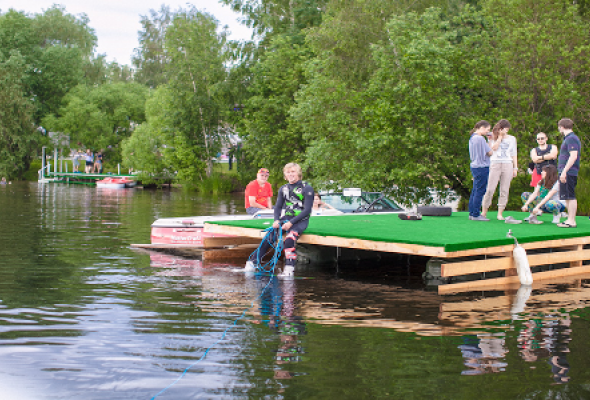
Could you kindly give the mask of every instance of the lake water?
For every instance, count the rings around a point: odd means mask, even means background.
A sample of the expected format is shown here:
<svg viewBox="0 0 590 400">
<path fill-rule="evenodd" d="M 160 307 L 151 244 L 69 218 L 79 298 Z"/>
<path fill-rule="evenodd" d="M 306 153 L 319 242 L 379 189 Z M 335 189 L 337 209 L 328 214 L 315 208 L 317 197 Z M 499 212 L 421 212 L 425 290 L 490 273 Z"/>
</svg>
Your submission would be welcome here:
<svg viewBox="0 0 590 400">
<path fill-rule="evenodd" d="M 243 213 L 242 195 L 204 197 L 179 191 L 111 190 L 53 184 L 19 183 L 0 188 L 0 400 L 109 399 L 590 399 L 590 287 L 585 279 L 570 279 L 529 292 L 495 292 L 440 296 L 422 283 L 420 267 L 406 258 L 337 265 L 299 265 L 296 280 L 287 281 L 235 272 L 236 265 L 220 263 L 214 264 L 159 253 L 131 250 L 130 243 L 149 243 L 150 223 L 162 217 Z M 527 305 L 519 308 L 518 299 L 524 297 Z"/>
</svg>

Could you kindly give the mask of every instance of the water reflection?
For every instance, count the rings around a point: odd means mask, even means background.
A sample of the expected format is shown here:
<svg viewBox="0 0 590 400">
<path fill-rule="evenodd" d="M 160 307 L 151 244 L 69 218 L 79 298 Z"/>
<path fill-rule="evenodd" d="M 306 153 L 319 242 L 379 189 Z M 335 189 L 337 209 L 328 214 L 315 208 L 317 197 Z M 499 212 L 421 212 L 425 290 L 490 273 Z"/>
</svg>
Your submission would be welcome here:
<svg viewBox="0 0 590 400">
<path fill-rule="evenodd" d="M 233 271 L 243 265 L 215 263 L 129 249 L 129 243 L 148 243 L 150 224 L 158 217 L 240 212 L 243 196 L 208 198 L 172 191 L 97 192 L 94 188 L 13 184 L 0 192 L 0 211 L 4 229 L 0 231 L 0 370 L 0 398 L 25 400 L 66 399 L 147 399 L 169 385 L 212 346 L 204 361 L 195 364 L 181 381 L 159 397 L 163 399 L 294 398 L 342 399 L 351 398 L 389 399 L 394 398 L 590 398 L 590 370 L 588 333 L 590 329 L 590 283 L 584 276 L 526 288 L 510 287 L 501 291 L 440 296 L 409 276 L 414 266 L 373 261 L 338 267 L 308 264 L 297 269 L 301 279 L 285 280 Z M 229 326 L 227 338 L 215 345 Z M 246 310 L 245 316 L 235 326 L 231 325 Z"/>
<path fill-rule="evenodd" d="M 492 333 L 464 336 L 465 343 L 459 347 L 465 360 L 464 365 L 470 369 L 462 371 L 462 375 L 476 375 L 488 373 L 501 372 L 505 371 L 507 364 L 504 358 L 507 351 L 505 344 L 505 333 L 501 332 L 499 333 Z"/>
</svg>

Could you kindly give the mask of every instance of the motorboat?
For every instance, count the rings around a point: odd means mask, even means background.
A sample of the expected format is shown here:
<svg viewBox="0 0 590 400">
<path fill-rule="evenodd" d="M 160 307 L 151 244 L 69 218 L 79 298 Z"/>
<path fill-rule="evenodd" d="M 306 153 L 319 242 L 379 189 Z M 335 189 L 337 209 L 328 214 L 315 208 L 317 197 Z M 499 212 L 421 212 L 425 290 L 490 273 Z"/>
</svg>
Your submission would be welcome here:
<svg viewBox="0 0 590 400">
<path fill-rule="evenodd" d="M 262 218 L 273 219 L 273 209 L 264 209 L 253 215 L 209 216 L 179 217 L 158 219 L 151 226 L 151 244 L 185 244 L 197 247 L 202 246 L 204 238 L 211 237 L 227 237 L 231 235 L 203 232 L 204 224 L 208 221 L 220 221 L 237 220 L 258 219 Z M 359 189 L 346 189 L 341 192 L 321 193 L 322 201 L 332 208 L 311 211 L 311 218 L 339 215 L 349 213 L 363 213 L 367 214 L 380 213 L 401 213 L 405 210 L 384 194 L 379 192 L 363 192 Z"/>
<path fill-rule="evenodd" d="M 136 181 L 130 179 L 126 177 L 108 177 L 104 179 L 97 181 L 96 184 L 97 188 L 102 188 L 117 189 L 129 187 L 133 187 L 136 185 Z"/>
</svg>

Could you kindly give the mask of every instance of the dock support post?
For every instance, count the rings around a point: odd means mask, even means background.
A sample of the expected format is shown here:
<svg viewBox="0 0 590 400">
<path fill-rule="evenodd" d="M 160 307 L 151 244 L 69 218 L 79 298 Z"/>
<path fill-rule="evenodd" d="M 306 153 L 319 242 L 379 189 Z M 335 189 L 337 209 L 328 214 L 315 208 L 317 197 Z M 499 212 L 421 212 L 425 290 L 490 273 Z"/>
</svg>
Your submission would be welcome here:
<svg viewBox="0 0 590 400">
<path fill-rule="evenodd" d="M 46 173 L 45 169 L 46 163 L 46 146 L 43 146 L 42 149 L 42 157 L 41 161 L 42 161 L 41 177 L 44 177 Z"/>
<path fill-rule="evenodd" d="M 572 261 L 574 262 L 570 262 L 570 267 L 580 267 L 583 265 L 583 261 Z M 581 244 L 573 246 L 573 249 L 576 251 L 581 251 L 583 250 L 583 246 L 584 245 Z"/>
<path fill-rule="evenodd" d="M 58 171 L 58 150 L 59 149 L 55 148 L 54 153 L 54 172 L 57 173 Z"/>
</svg>

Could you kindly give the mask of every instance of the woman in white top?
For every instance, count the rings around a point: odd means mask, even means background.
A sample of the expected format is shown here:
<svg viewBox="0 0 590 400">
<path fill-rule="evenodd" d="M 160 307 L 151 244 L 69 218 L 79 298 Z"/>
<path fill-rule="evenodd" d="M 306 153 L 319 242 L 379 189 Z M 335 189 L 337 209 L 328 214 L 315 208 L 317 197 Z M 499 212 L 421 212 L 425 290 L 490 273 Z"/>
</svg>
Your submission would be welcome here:
<svg viewBox="0 0 590 400">
<path fill-rule="evenodd" d="M 500 183 L 500 189 L 498 203 L 498 210 L 497 219 L 502 220 L 506 219 L 502 215 L 507 203 L 511 180 L 516 176 L 518 171 L 517 156 L 517 144 L 516 139 L 513 135 L 508 135 L 511 125 L 507 120 L 502 119 L 494 126 L 492 136 L 490 140 L 490 146 L 493 151 L 490 161 L 490 169 L 488 183 L 482 206 L 482 216 L 486 217 L 487 212 L 491 204 L 493 196 L 499 183 Z"/>
</svg>

